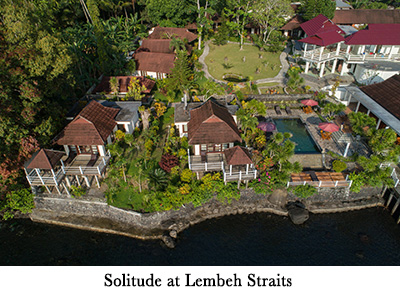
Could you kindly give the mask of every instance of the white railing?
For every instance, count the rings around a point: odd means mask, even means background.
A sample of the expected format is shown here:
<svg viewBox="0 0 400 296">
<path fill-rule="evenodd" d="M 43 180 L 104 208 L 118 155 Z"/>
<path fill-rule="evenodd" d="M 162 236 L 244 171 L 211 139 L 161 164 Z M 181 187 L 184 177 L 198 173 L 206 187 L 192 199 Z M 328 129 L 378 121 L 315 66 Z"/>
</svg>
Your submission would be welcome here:
<svg viewBox="0 0 400 296">
<path fill-rule="evenodd" d="M 44 176 L 38 175 L 36 170 L 33 170 L 26 176 L 29 183 L 29 184 L 34 185 L 58 185 L 60 181 L 63 176 L 64 175 L 63 170 L 59 170 L 54 176 Z"/>
<path fill-rule="evenodd" d="M 191 169 L 193 171 L 204 171 L 219 170 L 217 171 L 223 170 L 224 163 L 222 162 L 224 161 L 221 161 L 217 162 L 210 162 L 190 163 L 189 161 L 189 169 Z"/>
<path fill-rule="evenodd" d="M 348 180 L 343 180 L 345 181 L 295 181 L 297 182 L 290 181 L 287 183 L 287 187 L 292 186 L 307 185 L 311 185 L 311 186 L 320 188 L 321 187 L 348 187 L 350 188 L 352 184 L 352 180 L 346 181 Z"/>
<path fill-rule="evenodd" d="M 101 175 L 103 171 L 103 170 L 107 165 L 111 157 L 108 154 L 107 156 L 103 156 L 98 166 L 73 166 L 73 165 L 66 167 L 64 167 L 65 173 L 65 174 L 70 175 Z"/>
<path fill-rule="evenodd" d="M 247 180 L 256 179 L 257 177 L 257 171 L 256 169 L 252 169 L 247 172 L 241 172 L 243 171 L 228 173 L 230 172 L 225 172 L 225 169 L 224 172 L 224 182 L 232 181 L 237 180 Z"/>
</svg>

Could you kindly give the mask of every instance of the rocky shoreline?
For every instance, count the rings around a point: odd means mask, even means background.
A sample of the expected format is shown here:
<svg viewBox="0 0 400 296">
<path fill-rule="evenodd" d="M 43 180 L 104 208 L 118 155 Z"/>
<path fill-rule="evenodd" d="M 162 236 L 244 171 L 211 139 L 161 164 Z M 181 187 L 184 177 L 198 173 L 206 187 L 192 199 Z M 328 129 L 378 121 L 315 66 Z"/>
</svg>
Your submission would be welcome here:
<svg viewBox="0 0 400 296">
<path fill-rule="evenodd" d="M 230 203 L 222 203 L 213 199 L 201 206 L 196 208 L 191 204 L 183 206 L 178 210 L 173 210 L 165 212 L 147 213 L 143 214 L 128 210 L 119 209 L 108 205 L 104 202 L 81 200 L 69 198 L 43 197 L 35 196 L 35 208 L 29 216 L 35 222 L 41 222 L 82 229 L 109 233 L 143 239 L 162 239 L 168 247 L 174 247 L 178 234 L 189 227 L 203 221 L 228 215 L 243 214 L 250 214 L 258 212 L 262 212 L 291 217 L 287 204 L 299 203 L 297 198 L 285 190 L 276 190 L 271 195 L 256 194 L 250 188 L 241 191 L 241 198 Z M 306 216 L 303 215 L 299 221 L 308 218 L 308 212 L 314 214 L 343 212 L 380 206 L 384 206 L 384 202 L 380 195 L 382 189 L 368 188 L 357 194 L 342 191 L 338 189 L 323 189 L 313 197 L 301 201 L 302 206 L 308 211 Z"/>
</svg>

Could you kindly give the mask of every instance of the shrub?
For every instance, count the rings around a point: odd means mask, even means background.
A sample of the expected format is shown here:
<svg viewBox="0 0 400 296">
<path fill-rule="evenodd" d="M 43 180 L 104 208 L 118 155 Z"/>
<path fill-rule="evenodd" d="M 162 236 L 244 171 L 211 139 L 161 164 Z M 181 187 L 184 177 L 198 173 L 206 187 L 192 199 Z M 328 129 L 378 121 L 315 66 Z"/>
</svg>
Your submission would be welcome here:
<svg viewBox="0 0 400 296">
<path fill-rule="evenodd" d="M 332 166 L 333 170 L 336 172 L 341 172 L 347 168 L 347 167 L 346 163 L 342 161 L 337 159 L 338 160 L 333 161 Z"/>
<path fill-rule="evenodd" d="M 308 184 L 304 185 L 300 185 L 293 188 L 292 189 L 293 192 L 297 197 L 306 199 L 311 196 L 317 193 L 317 189 L 314 187 Z"/>
<path fill-rule="evenodd" d="M 80 197 L 82 196 L 86 193 L 86 189 L 81 186 L 79 186 L 77 187 L 72 185 L 70 188 L 70 192 L 73 198 L 74 197 Z"/>
<path fill-rule="evenodd" d="M 189 169 L 184 169 L 182 172 L 180 177 L 182 182 L 189 183 L 193 180 L 194 176 L 194 173 Z"/>
<path fill-rule="evenodd" d="M 6 195 L 5 200 L 1 203 L 0 209 L 3 213 L 3 219 L 5 220 L 13 218 L 16 211 L 20 211 L 22 213 L 30 213 L 34 206 L 33 195 L 29 188 L 16 191 L 12 191 Z"/>
</svg>

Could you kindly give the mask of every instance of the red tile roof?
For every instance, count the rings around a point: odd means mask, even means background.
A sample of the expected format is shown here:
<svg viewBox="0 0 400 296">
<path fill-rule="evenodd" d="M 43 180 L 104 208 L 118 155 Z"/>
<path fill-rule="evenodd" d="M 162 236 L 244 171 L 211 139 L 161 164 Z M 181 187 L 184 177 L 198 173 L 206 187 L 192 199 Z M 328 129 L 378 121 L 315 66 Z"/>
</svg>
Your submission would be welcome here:
<svg viewBox="0 0 400 296">
<path fill-rule="evenodd" d="M 186 39 L 189 43 L 190 43 L 199 37 L 195 34 L 189 31 L 185 28 L 180 28 L 162 27 L 156 26 L 158 27 L 155 27 L 153 32 L 149 35 L 148 39 L 166 39 L 179 38 L 182 40 Z"/>
<path fill-rule="evenodd" d="M 134 53 L 134 58 L 136 62 L 136 70 L 164 73 L 172 73 L 172 69 L 174 65 L 175 55 L 173 54 L 160 53 L 144 52 Z"/>
<path fill-rule="evenodd" d="M 128 87 L 131 79 L 135 77 L 138 79 L 140 84 L 146 86 L 146 90 L 142 93 L 150 93 L 156 82 L 150 79 L 149 79 L 142 76 L 115 76 L 117 79 L 119 83 L 119 93 L 125 93 L 128 91 Z M 100 93 L 104 92 L 108 94 L 109 93 L 111 92 L 110 85 L 110 76 L 103 76 L 101 81 L 100 82 L 93 91 L 93 93 Z"/>
<path fill-rule="evenodd" d="M 365 86 L 361 86 L 360 89 L 362 91 L 366 94 L 372 99 L 384 108 L 389 112 L 399 119 L 400 119 L 400 75 L 395 75 L 382 82 L 369 85 Z"/>
<path fill-rule="evenodd" d="M 52 150 L 48 149 L 42 149 L 33 155 L 29 164 L 27 168 L 32 169 L 36 168 L 39 169 L 44 169 L 49 170 L 54 169 L 56 165 L 65 154 L 65 152 Z"/>
<path fill-rule="evenodd" d="M 345 43 L 351 45 L 400 45 L 400 24 L 371 24 L 365 29 L 357 32 L 347 37 Z"/>
<path fill-rule="evenodd" d="M 228 165 L 238 165 L 253 164 L 250 153 L 247 148 L 244 148 L 240 146 L 234 146 L 236 147 L 229 148 L 224 150 L 225 157 Z"/>
<path fill-rule="evenodd" d="M 391 10 L 377 9 L 354 9 L 350 10 L 336 10 L 334 18 L 332 20 L 335 24 L 346 25 L 360 24 L 381 23 L 389 23 L 393 24 L 396 23 L 400 23 L 400 10 L 396 9 Z"/>
<path fill-rule="evenodd" d="M 138 50 L 140 53 L 140 49 L 144 49 L 144 51 L 152 52 L 167 53 L 174 53 L 174 51 L 172 47 L 170 48 L 171 39 L 144 39 L 141 45 Z"/>
<path fill-rule="evenodd" d="M 307 37 L 300 40 L 298 41 L 310 44 L 314 44 L 320 46 L 325 46 L 340 42 L 345 40 L 343 36 L 338 33 L 334 31 L 328 31 L 330 32 L 326 32 L 315 34 L 317 35 Z"/>
<path fill-rule="evenodd" d="M 211 100 L 209 100 L 197 108 L 191 110 L 190 113 L 191 118 L 188 123 L 188 140 L 189 144 L 212 144 L 229 143 L 237 141 L 241 142 L 240 133 L 234 120 L 227 108 L 222 106 Z"/>
<path fill-rule="evenodd" d="M 331 31 L 336 31 L 337 33 L 344 34 L 344 32 L 330 20 L 325 16 L 321 14 L 308 21 L 303 23 L 300 25 L 301 27 L 305 32 L 308 36 L 313 36 L 319 33 L 323 33 Z"/>
<path fill-rule="evenodd" d="M 105 107 L 96 101 L 92 100 L 75 118 L 72 122 L 67 125 L 55 138 L 55 142 L 60 145 L 102 145 L 104 144 L 116 125 L 116 121 L 114 119 L 120 110 L 115 108 Z"/>
</svg>

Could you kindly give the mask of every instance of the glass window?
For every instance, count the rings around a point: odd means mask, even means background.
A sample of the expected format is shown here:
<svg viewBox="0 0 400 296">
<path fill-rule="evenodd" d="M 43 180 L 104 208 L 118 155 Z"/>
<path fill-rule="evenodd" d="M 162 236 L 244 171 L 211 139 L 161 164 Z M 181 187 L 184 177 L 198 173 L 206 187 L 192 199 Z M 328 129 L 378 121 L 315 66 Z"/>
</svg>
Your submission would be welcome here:
<svg viewBox="0 0 400 296">
<path fill-rule="evenodd" d="M 221 151 L 221 144 L 216 144 L 215 147 L 215 151 Z"/>
<path fill-rule="evenodd" d="M 228 143 L 224 143 L 223 145 L 222 143 L 223 150 L 228 149 L 229 145 Z"/>
<path fill-rule="evenodd" d="M 214 150 L 214 145 L 213 144 L 209 144 L 208 147 L 208 152 L 213 152 Z"/>
<path fill-rule="evenodd" d="M 201 147 L 201 151 L 206 151 L 207 149 L 207 145 L 202 144 Z"/>
<path fill-rule="evenodd" d="M 184 124 L 183 127 L 183 131 L 185 132 L 189 131 L 188 130 L 187 124 Z"/>
</svg>

